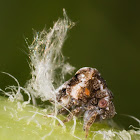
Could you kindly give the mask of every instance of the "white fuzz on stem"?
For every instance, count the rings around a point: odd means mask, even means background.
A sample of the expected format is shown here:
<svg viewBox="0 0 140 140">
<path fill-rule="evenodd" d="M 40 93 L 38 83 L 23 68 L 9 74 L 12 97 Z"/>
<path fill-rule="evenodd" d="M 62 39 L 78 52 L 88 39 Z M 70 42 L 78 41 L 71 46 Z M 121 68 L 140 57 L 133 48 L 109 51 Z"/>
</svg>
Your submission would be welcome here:
<svg viewBox="0 0 140 140">
<path fill-rule="evenodd" d="M 74 24 L 74 23 L 70 21 L 67 16 L 65 10 L 63 10 L 64 19 L 58 19 L 58 21 L 54 23 L 54 25 L 52 29 L 51 27 L 48 31 L 44 30 L 41 32 L 36 32 L 33 43 L 29 46 L 30 53 L 30 57 L 31 63 L 30 61 L 31 72 L 32 78 L 28 81 L 26 85 L 26 89 L 32 94 L 33 94 L 32 99 L 34 95 L 34 97 L 41 98 L 42 101 L 51 100 L 56 101 L 55 99 L 56 95 L 55 91 L 57 87 L 58 87 L 64 82 L 64 78 L 66 74 L 70 74 L 73 72 L 74 68 L 69 63 L 65 62 L 65 58 L 62 53 L 62 47 L 66 38 L 67 32 Z"/>
</svg>

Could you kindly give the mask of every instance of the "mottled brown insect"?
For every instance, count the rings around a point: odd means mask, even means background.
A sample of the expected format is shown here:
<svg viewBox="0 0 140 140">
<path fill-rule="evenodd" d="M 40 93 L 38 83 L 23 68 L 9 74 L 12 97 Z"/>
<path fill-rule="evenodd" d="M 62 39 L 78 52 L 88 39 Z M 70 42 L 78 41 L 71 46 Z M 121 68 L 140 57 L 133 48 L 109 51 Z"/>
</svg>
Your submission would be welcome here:
<svg viewBox="0 0 140 140">
<path fill-rule="evenodd" d="M 58 110 L 58 114 L 67 114 L 69 109 L 71 113 L 68 114 L 67 118 L 62 122 L 67 122 L 71 120 L 73 116 L 76 116 L 83 115 L 84 121 L 83 129 L 86 131 L 86 137 L 88 136 L 88 132 L 91 126 L 94 122 L 111 118 L 115 115 L 115 108 L 113 102 L 112 103 L 113 97 L 112 93 L 107 87 L 106 81 L 101 77 L 101 76 L 97 69 L 88 67 L 84 67 L 84 68 L 79 69 L 76 73 L 74 77 L 73 77 L 62 85 L 57 91 L 57 101 L 63 105 L 65 107 L 63 107 Z"/>
</svg>

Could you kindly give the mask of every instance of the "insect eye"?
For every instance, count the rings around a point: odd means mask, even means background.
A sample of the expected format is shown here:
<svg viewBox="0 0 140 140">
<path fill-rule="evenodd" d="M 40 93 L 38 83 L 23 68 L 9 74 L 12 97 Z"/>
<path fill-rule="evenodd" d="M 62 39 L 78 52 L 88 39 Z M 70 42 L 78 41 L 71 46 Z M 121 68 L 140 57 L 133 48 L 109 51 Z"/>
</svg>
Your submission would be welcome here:
<svg viewBox="0 0 140 140">
<path fill-rule="evenodd" d="M 101 108 L 106 108 L 107 106 L 107 101 L 105 99 L 101 99 L 98 103 L 98 106 Z"/>
</svg>

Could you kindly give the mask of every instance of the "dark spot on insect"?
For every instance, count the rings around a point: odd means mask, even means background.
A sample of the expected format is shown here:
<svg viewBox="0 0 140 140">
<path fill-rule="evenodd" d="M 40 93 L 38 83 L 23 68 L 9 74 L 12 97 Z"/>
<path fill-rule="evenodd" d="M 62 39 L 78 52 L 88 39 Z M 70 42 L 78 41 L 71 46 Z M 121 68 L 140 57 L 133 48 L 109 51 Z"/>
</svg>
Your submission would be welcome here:
<svg viewBox="0 0 140 140">
<path fill-rule="evenodd" d="M 96 90 L 100 89 L 100 86 L 98 81 L 96 77 L 93 81 L 93 89 Z"/>
<path fill-rule="evenodd" d="M 71 86 L 73 86 L 77 84 L 78 82 L 77 76 L 74 76 L 70 81 L 68 85 Z"/>
<path fill-rule="evenodd" d="M 99 90 L 99 91 L 96 92 L 96 98 L 102 98 L 106 97 L 106 92 L 103 92 Z"/>
</svg>

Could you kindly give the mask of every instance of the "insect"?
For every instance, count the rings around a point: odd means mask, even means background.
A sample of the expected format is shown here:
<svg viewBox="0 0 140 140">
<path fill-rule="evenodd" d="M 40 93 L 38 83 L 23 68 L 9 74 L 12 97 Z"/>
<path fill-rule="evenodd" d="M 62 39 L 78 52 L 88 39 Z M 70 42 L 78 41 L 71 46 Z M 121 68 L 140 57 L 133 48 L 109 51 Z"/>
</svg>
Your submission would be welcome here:
<svg viewBox="0 0 140 140">
<path fill-rule="evenodd" d="M 71 79 L 67 81 L 61 86 L 57 89 L 57 101 L 63 105 L 65 107 L 63 107 L 58 110 L 58 114 L 68 114 L 67 118 L 62 122 L 67 122 L 71 120 L 74 116 L 79 117 L 77 116 L 83 115 L 83 117 L 84 123 L 83 128 L 86 133 L 86 137 L 88 136 L 88 132 L 91 126 L 95 121 L 99 121 L 107 119 L 114 117 L 115 113 L 115 109 L 112 99 L 113 101 L 113 96 L 112 92 L 108 89 L 106 82 L 101 76 L 97 69 L 88 67 L 84 67 L 80 69 L 79 69 Z M 69 110 L 70 112 L 67 111 Z"/>
</svg>

